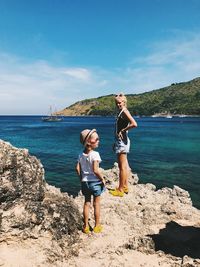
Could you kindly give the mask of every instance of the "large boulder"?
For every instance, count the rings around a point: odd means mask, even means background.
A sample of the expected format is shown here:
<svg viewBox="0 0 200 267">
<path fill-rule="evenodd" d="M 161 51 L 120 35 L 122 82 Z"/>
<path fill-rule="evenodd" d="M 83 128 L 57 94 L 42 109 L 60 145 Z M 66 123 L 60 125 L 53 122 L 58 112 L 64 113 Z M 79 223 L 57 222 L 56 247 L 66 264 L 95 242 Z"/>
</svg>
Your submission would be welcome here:
<svg viewBox="0 0 200 267">
<path fill-rule="evenodd" d="M 9 250 L 10 258 L 16 258 L 12 252 L 15 252 L 16 257 L 20 258 L 16 253 L 15 246 L 20 253 L 20 248 L 24 247 L 29 251 L 41 254 L 40 257 L 35 257 L 34 266 L 48 266 L 49 262 L 60 261 L 70 256 L 71 253 L 75 253 L 72 245 L 76 243 L 79 239 L 81 223 L 81 216 L 73 199 L 66 194 L 61 193 L 59 189 L 49 185 L 45 182 L 44 175 L 44 170 L 40 161 L 35 157 L 30 155 L 27 149 L 18 149 L 12 146 L 8 143 L 0 140 L 0 229 L 1 233 L 0 246 L 0 263 L 6 261 L 6 266 L 14 266 L 5 255 Z M 22 261 L 20 266 L 25 266 L 26 260 L 20 254 Z"/>
</svg>

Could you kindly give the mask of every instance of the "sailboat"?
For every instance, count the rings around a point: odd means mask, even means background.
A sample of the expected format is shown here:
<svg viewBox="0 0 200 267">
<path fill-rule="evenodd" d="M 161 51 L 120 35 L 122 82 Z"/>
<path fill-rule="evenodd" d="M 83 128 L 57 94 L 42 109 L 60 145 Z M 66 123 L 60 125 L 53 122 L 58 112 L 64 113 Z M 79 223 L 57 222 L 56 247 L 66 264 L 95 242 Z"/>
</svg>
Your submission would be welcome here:
<svg viewBox="0 0 200 267">
<path fill-rule="evenodd" d="M 52 108 L 50 105 L 50 110 L 49 114 L 51 114 L 45 117 L 42 117 L 42 121 L 47 122 L 58 122 L 63 120 L 63 118 L 56 115 L 52 112 Z"/>
</svg>

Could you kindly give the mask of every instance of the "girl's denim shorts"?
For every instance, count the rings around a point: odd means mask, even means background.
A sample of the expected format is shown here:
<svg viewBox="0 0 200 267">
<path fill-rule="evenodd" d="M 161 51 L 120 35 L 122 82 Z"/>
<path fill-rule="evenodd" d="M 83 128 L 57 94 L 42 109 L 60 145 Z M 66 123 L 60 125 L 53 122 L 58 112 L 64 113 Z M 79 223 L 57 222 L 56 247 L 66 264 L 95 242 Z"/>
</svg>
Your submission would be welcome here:
<svg viewBox="0 0 200 267">
<path fill-rule="evenodd" d="M 93 181 L 95 182 L 90 181 L 92 182 L 81 182 L 81 188 L 82 194 L 86 197 L 91 197 L 91 195 L 96 196 L 94 197 L 99 196 L 105 191 L 105 187 L 103 183 L 99 181 Z"/>
</svg>

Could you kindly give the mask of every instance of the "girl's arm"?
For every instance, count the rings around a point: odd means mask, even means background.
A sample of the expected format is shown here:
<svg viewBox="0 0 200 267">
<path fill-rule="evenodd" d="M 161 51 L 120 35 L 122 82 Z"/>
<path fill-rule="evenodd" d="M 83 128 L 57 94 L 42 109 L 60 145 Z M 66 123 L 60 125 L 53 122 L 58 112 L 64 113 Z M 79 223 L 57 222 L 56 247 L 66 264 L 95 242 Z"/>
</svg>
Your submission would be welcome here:
<svg viewBox="0 0 200 267">
<path fill-rule="evenodd" d="M 93 162 L 93 171 L 94 173 L 103 183 L 105 186 L 105 179 L 103 177 L 101 172 L 99 168 L 99 161 L 95 160 Z"/>
<path fill-rule="evenodd" d="M 76 171 L 78 175 L 80 178 L 81 181 L 81 167 L 79 162 L 77 162 L 76 169 Z"/>
</svg>

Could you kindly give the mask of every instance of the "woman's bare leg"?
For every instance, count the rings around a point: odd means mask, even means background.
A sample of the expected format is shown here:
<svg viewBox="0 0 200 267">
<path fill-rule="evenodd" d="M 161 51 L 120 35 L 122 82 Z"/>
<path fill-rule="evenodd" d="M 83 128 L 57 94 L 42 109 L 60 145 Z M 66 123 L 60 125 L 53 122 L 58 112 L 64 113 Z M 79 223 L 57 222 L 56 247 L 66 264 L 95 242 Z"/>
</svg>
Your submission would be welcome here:
<svg viewBox="0 0 200 267">
<path fill-rule="evenodd" d="M 119 175 L 119 191 L 123 191 L 123 190 L 125 186 L 128 187 L 128 181 L 129 169 L 129 165 L 127 159 L 127 154 L 125 153 L 119 153 L 118 156 Z"/>
</svg>

